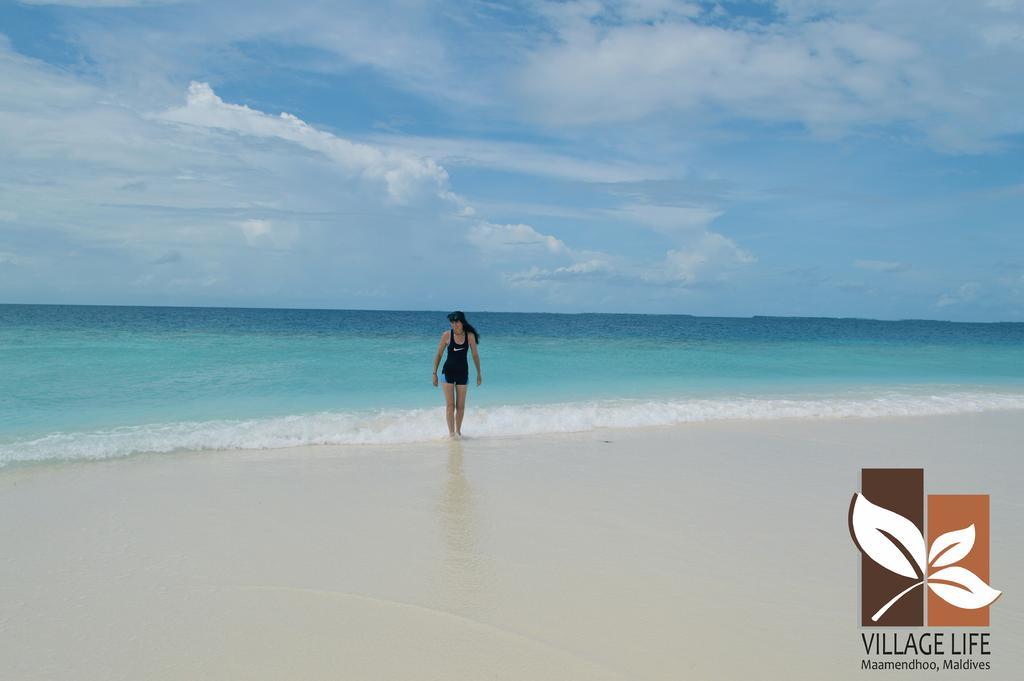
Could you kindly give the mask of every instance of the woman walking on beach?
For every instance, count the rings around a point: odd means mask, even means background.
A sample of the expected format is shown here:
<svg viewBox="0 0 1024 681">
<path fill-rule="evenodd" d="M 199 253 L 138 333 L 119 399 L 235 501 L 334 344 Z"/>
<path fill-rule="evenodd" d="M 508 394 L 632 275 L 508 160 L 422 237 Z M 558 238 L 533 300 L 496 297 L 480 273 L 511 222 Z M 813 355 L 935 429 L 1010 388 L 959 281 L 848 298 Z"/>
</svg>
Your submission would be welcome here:
<svg viewBox="0 0 1024 681">
<path fill-rule="evenodd" d="M 467 353 L 471 350 L 477 374 L 476 385 L 480 387 L 482 380 L 477 345 L 479 341 L 479 333 L 466 319 L 463 311 L 454 311 L 447 316 L 452 330 L 443 332 L 435 358 L 432 379 L 434 387 L 438 385 L 437 369 L 443 352 L 447 345 L 447 355 L 442 369 L 445 379 L 444 390 L 446 402 L 446 417 L 450 438 L 461 439 L 461 427 L 465 410 L 468 382 L 468 364 Z"/>
</svg>

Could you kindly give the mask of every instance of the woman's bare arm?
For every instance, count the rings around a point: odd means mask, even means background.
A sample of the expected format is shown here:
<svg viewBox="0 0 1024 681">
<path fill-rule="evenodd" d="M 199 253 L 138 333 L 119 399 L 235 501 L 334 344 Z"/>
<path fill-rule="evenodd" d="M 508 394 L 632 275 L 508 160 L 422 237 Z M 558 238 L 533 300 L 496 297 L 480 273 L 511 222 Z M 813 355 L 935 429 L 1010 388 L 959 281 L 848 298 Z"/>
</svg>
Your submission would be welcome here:
<svg viewBox="0 0 1024 681">
<path fill-rule="evenodd" d="M 450 331 L 444 331 L 442 334 L 434 360 L 433 373 L 435 376 L 437 373 L 439 364 L 444 351 L 444 349 L 448 342 Z"/>
<path fill-rule="evenodd" d="M 479 356 L 474 333 L 468 333 L 467 336 L 472 353 L 474 363 L 476 368 L 478 379 L 478 385 L 482 379 Z"/>
</svg>

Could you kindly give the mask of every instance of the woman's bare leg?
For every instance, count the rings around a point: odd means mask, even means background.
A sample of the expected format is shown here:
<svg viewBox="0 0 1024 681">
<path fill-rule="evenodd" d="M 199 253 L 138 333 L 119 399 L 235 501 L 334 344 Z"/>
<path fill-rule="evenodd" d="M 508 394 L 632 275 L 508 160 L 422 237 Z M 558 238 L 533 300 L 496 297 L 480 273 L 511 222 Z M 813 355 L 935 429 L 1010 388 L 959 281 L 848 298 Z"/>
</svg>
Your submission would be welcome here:
<svg viewBox="0 0 1024 681">
<path fill-rule="evenodd" d="M 461 427 L 464 416 L 468 385 L 457 385 L 456 388 L 458 397 L 455 410 L 456 420 L 456 424 L 455 429 L 457 434 L 461 436 Z"/>
<path fill-rule="evenodd" d="M 446 419 L 450 437 L 456 433 L 455 420 L 455 408 L 454 385 L 446 382 L 443 387 L 446 403 Z"/>
</svg>

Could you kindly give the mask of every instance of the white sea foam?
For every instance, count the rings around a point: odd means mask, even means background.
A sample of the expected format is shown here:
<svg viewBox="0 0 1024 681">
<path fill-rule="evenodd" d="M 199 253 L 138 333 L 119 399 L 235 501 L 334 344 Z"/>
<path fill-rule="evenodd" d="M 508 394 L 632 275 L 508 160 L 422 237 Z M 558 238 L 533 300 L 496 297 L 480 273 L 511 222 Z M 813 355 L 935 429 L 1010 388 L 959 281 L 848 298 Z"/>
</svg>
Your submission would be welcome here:
<svg viewBox="0 0 1024 681">
<path fill-rule="evenodd" d="M 758 397 L 661 400 L 613 400 L 506 406 L 475 407 L 467 417 L 465 432 L 477 437 L 589 431 L 598 428 L 626 428 L 733 419 L 832 418 L 929 415 L 1024 409 L 1024 393 L 976 392 L 950 392 L 930 394 L 891 391 L 868 396 L 813 398 Z M 421 442 L 446 437 L 442 407 L 425 409 L 383 410 L 372 412 L 328 412 L 252 420 L 229 420 L 138 425 L 89 432 L 53 433 L 40 438 L 0 444 L 0 468 L 14 463 L 71 460 L 93 460 L 123 457 L 133 454 L 184 451 L 281 448 L 308 445 L 385 444 Z"/>
</svg>

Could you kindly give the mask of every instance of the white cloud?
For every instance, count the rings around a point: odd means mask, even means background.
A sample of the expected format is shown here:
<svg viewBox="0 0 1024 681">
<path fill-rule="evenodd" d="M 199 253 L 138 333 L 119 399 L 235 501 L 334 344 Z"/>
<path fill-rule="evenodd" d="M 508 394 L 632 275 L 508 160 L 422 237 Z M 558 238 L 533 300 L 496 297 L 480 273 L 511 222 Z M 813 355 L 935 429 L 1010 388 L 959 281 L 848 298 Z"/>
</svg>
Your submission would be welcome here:
<svg viewBox="0 0 1024 681">
<path fill-rule="evenodd" d="M 185 106 L 164 111 L 156 117 L 161 120 L 209 128 L 228 130 L 257 137 L 271 137 L 289 141 L 316 152 L 322 153 L 346 170 L 385 182 L 389 196 L 398 203 L 408 203 L 422 196 L 424 189 L 443 199 L 458 200 L 450 191 L 448 173 L 433 160 L 395 151 L 384 152 L 370 145 L 355 143 L 315 128 L 291 114 L 284 112 L 276 117 L 252 109 L 246 106 L 226 103 L 206 83 L 192 82 L 189 87 Z"/>
<path fill-rule="evenodd" d="M 591 259 L 569 265 L 552 268 L 541 268 L 534 266 L 524 271 L 508 273 L 504 276 L 507 281 L 515 285 L 536 285 L 543 282 L 560 281 L 576 281 L 597 276 L 602 278 L 607 276 L 616 274 L 616 269 L 605 259 Z"/>
<path fill-rule="evenodd" d="M 609 263 L 605 260 L 597 259 L 592 259 L 584 262 L 580 262 L 567 266 L 556 268 L 556 272 L 564 273 L 572 275 L 583 275 L 592 274 L 598 272 L 607 272 L 611 270 Z"/>
<path fill-rule="evenodd" d="M 977 282 L 968 282 L 961 285 L 956 292 L 943 294 L 936 303 L 936 306 L 940 308 L 974 301 L 982 289 L 981 285 Z"/>
<path fill-rule="evenodd" d="M 896 123 L 917 130 L 938 148 L 960 151 L 981 151 L 997 144 L 999 136 L 1019 132 L 1023 127 L 1015 113 L 1024 102 L 1015 82 L 1020 43 L 1014 39 L 1024 19 L 1020 7 L 980 7 L 978 3 L 934 2 L 895 3 L 779 2 L 787 20 L 759 24 L 720 10 L 715 22 L 696 22 L 682 16 L 643 21 L 643 12 L 635 17 L 616 10 L 616 3 L 544 3 L 539 13 L 549 22 L 554 36 L 527 54 L 513 82 L 531 114 L 541 121 L 564 128 L 635 121 L 660 114 L 683 115 L 684 120 L 707 117 L 775 122 L 800 122 L 817 135 L 836 136 Z"/>
<path fill-rule="evenodd" d="M 664 111 L 703 112 L 708 107 L 725 107 L 736 117 L 774 121 L 800 120 L 819 132 L 866 122 L 888 122 L 919 114 L 911 108 L 921 88 L 930 88 L 938 78 L 920 62 L 915 45 L 867 26 L 822 22 L 793 29 L 745 31 L 685 22 L 611 27 L 605 30 L 574 33 L 531 55 L 519 80 L 519 89 L 545 120 L 561 125 L 608 123 L 633 120 Z"/>
<path fill-rule="evenodd" d="M 756 257 L 739 247 L 731 240 L 717 233 L 705 232 L 681 248 L 669 250 L 662 260 L 653 262 L 630 262 L 623 258 L 603 253 L 571 253 L 578 261 L 560 267 L 540 267 L 535 265 L 525 270 L 506 273 L 503 278 L 512 287 L 539 288 L 542 284 L 571 285 L 585 284 L 589 292 L 594 284 L 628 288 L 639 287 L 653 287 L 683 290 L 697 284 L 726 281 L 737 268 L 756 262 Z"/>
<path fill-rule="evenodd" d="M 468 240 L 482 252 L 486 254 L 503 256 L 507 258 L 534 257 L 541 255 L 553 255 L 568 254 L 569 250 L 563 242 L 554 236 L 541 234 L 532 227 L 524 224 L 497 224 L 486 222 L 479 222 L 470 228 L 467 236 Z"/>
<path fill-rule="evenodd" d="M 248 240 L 253 241 L 270 234 L 271 230 L 271 223 L 267 220 L 250 219 L 243 222 L 239 225 Z"/>
<path fill-rule="evenodd" d="M 647 277 L 654 282 L 667 280 L 690 284 L 702 279 L 711 280 L 722 280 L 728 278 L 729 272 L 738 266 L 754 263 L 757 259 L 749 252 L 740 248 L 730 239 L 720 234 L 709 232 L 704 234 L 688 248 L 668 251 L 662 266 L 647 273 Z"/>
<path fill-rule="evenodd" d="M 553 236 L 542 235 L 526 225 L 478 225 L 471 229 L 470 240 L 482 251 L 509 266 L 528 255 L 534 262 L 529 268 L 506 271 L 501 277 L 512 288 L 540 289 L 542 284 L 557 287 L 550 294 L 560 300 L 569 300 L 568 287 L 578 287 L 577 293 L 589 292 L 594 285 L 623 288 L 652 287 L 684 290 L 697 285 L 727 281 L 737 269 L 757 261 L 755 256 L 724 235 L 710 230 L 710 224 L 724 213 L 720 210 L 701 204 L 665 205 L 631 203 L 612 209 L 602 209 L 591 211 L 612 224 L 644 226 L 669 236 L 677 246 L 666 252 L 663 258 L 654 262 L 642 257 L 627 257 L 593 250 L 575 249 Z M 560 265 L 536 262 L 542 254 L 548 262 L 553 255 L 569 263 Z"/>
<path fill-rule="evenodd" d="M 632 182 L 680 176 L 682 170 L 679 163 L 669 167 L 623 160 L 598 160 L 578 158 L 568 154 L 560 154 L 539 145 L 481 139 L 441 138 L 401 135 L 374 135 L 366 140 L 383 149 L 397 148 L 435 159 L 449 168 L 462 167 L 484 168 L 573 181 L 600 183 Z"/>
<path fill-rule="evenodd" d="M 294 225 L 263 219 L 249 219 L 238 223 L 247 244 L 251 247 L 269 247 L 283 249 L 291 247 L 299 239 L 299 231 Z"/>
</svg>

